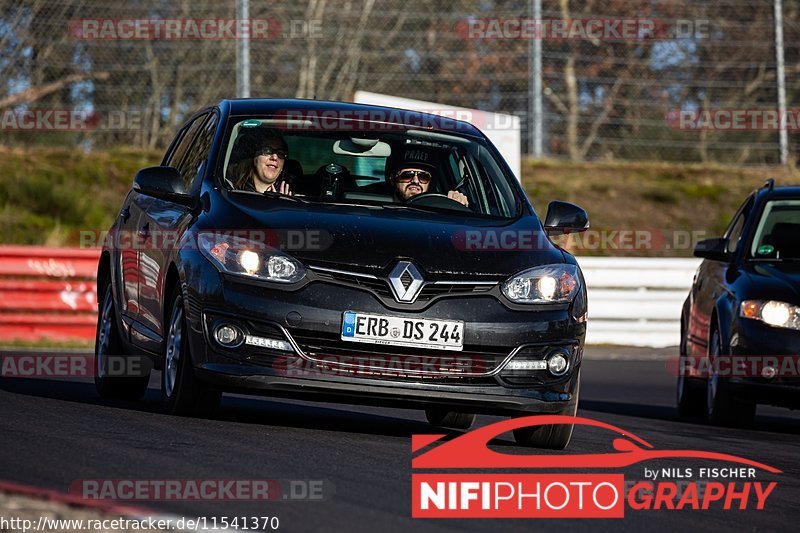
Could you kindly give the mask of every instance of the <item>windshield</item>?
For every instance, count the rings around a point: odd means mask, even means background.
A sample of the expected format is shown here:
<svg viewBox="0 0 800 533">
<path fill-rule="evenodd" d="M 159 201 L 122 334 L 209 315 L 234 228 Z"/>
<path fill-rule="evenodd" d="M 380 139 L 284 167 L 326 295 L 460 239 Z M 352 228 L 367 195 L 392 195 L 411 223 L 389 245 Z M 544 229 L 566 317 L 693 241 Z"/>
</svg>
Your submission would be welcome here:
<svg viewBox="0 0 800 533">
<path fill-rule="evenodd" d="M 514 192 L 515 178 L 508 173 L 482 140 L 464 136 L 380 125 L 347 129 L 337 128 L 331 131 L 275 118 L 237 117 L 228 126 L 220 168 L 225 186 L 230 190 L 254 193 L 273 193 L 313 202 L 327 202 L 457 212 L 461 214 L 507 218 L 518 217 L 519 204 Z"/>
<path fill-rule="evenodd" d="M 800 199 L 792 199 L 790 200 L 776 200 L 768 202 L 758 223 L 750 252 L 750 257 L 762 259 L 800 259 Z"/>
</svg>

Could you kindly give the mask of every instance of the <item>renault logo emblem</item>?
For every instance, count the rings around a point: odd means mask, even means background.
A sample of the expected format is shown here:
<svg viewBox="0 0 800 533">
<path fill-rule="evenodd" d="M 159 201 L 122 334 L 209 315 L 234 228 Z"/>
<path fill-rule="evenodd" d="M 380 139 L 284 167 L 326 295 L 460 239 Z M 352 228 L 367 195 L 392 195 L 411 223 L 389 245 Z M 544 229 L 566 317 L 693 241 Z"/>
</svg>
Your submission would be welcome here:
<svg viewBox="0 0 800 533">
<path fill-rule="evenodd" d="M 395 298 L 398 302 L 413 303 L 418 295 L 424 283 L 424 278 L 418 269 L 410 261 L 400 261 L 394 268 L 388 276 L 388 280 Z"/>
</svg>

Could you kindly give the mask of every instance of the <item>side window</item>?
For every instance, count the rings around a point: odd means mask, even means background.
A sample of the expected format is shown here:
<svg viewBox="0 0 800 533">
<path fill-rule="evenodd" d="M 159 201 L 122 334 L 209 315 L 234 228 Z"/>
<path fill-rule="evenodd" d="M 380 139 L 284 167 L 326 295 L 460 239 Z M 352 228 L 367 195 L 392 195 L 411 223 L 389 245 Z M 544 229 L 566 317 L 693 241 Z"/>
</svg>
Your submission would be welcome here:
<svg viewBox="0 0 800 533">
<path fill-rule="evenodd" d="M 188 150 L 185 157 L 178 167 L 182 177 L 184 185 L 186 191 L 191 191 L 196 178 L 201 174 L 204 166 L 207 162 L 217 125 L 217 115 L 212 113 L 211 117 L 205 124 L 198 134 Z"/>
<path fill-rule="evenodd" d="M 186 154 L 197 131 L 200 128 L 207 117 L 207 113 L 198 117 L 184 128 L 183 129 L 183 134 L 179 141 L 167 158 L 164 165 L 168 166 L 179 167 L 181 162 Z"/>
<path fill-rule="evenodd" d="M 726 231 L 725 237 L 729 240 L 726 249 L 729 253 L 733 253 L 738 249 L 742 236 L 744 226 L 753 204 L 752 197 L 745 201 Z"/>
<path fill-rule="evenodd" d="M 728 236 L 727 251 L 730 253 L 734 253 L 738 247 L 741 237 L 743 228 L 744 228 L 745 217 L 743 213 L 739 213 L 736 219 L 731 225 Z"/>
</svg>

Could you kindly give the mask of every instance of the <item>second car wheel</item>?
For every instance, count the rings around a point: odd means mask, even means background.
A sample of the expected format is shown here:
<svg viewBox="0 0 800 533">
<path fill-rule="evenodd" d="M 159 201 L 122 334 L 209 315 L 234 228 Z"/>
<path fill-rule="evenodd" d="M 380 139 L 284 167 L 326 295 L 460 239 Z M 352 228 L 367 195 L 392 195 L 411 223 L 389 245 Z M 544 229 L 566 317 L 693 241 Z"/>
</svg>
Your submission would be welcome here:
<svg viewBox="0 0 800 533">
<path fill-rule="evenodd" d="M 723 353 L 721 340 L 718 330 L 715 329 L 712 333 L 709 345 L 709 357 L 710 369 L 707 384 L 707 420 L 716 425 L 741 427 L 752 424 L 755 414 L 756 407 L 755 403 L 741 400 L 736 398 L 730 389 L 730 385 L 727 379 L 720 377 L 718 371 L 719 363 L 717 359 Z"/>
<path fill-rule="evenodd" d="M 171 304 L 165 316 L 169 316 L 167 337 L 163 357 L 161 388 L 163 409 L 169 414 L 184 416 L 203 416 L 211 414 L 219 404 L 222 394 L 218 391 L 210 390 L 206 384 L 196 378 L 193 367 L 188 339 L 188 327 L 180 288 L 176 285 L 170 299 Z"/>
<path fill-rule="evenodd" d="M 98 292 L 103 295 L 99 312 L 96 335 L 94 379 L 97 392 L 102 398 L 133 399 L 140 399 L 146 392 L 150 378 L 149 366 L 145 366 L 143 361 L 133 361 L 123 352 L 120 340 L 114 301 L 113 302 L 112 287 L 109 280 Z M 112 370 L 118 370 L 121 368 L 126 375 L 114 376 Z M 130 375 L 133 370 L 137 370 L 137 375 Z"/>
<path fill-rule="evenodd" d="M 706 394 L 702 387 L 703 383 L 700 379 L 687 377 L 684 374 L 690 365 L 686 364 L 688 355 L 685 320 L 682 316 L 679 356 L 678 373 L 676 388 L 676 397 L 679 416 L 684 417 L 702 417 L 706 411 Z"/>
</svg>

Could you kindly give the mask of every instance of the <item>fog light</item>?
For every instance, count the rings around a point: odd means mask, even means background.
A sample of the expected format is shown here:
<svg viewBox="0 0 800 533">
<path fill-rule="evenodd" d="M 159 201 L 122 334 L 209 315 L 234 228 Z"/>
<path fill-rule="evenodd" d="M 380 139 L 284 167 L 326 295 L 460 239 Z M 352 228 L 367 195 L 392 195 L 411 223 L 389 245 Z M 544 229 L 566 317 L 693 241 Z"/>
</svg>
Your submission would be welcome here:
<svg viewBox="0 0 800 533">
<path fill-rule="evenodd" d="M 227 347 L 235 347 L 241 343 L 243 336 L 239 329 L 234 326 L 225 324 L 217 327 L 214 332 L 215 340 L 220 344 Z"/>
<path fill-rule="evenodd" d="M 554 377 L 563 376 L 567 372 L 569 364 L 568 361 L 567 354 L 560 352 L 553 352 L 547 359 L 547 369 Z"/>
<path fill-rule="evenodd" d="M 281 340 L 250 335 L 247 335 L 245 339 L 246 344 L 270 349 L 290 352 L 294 352 L 293 346 L 288 342 Z"/>
<path fill-rule="evenodd" d="M 761 372 L 761 376 L 767 379 L 772 379 L 777 375 L 777 371 L 775 367 L 771 366 L 766 366 L 762 368 Z"/>
</svg>

